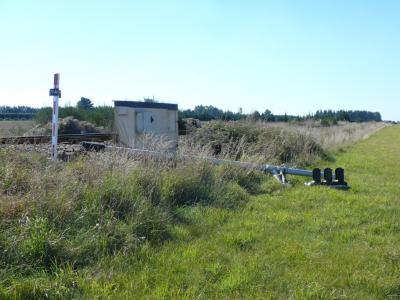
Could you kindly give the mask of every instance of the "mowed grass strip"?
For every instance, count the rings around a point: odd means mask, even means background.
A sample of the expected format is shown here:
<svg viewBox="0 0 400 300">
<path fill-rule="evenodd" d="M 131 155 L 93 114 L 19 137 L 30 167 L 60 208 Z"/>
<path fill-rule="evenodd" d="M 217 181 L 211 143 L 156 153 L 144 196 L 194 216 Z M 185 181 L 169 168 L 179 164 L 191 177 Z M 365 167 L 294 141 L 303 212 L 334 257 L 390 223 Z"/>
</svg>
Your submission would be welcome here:
<svg viewBox="0 0 400 300">
<path fill-rule="evenodd" d="M 353 146 L 343 153 L 338 154 L 332 166 L 341 166 L 345 168 L 351 191 L 339 191 L 321 187 L 309 188 L 298 185 L 293 188 L 275 191 L 272 195 L 254 196 L 244 209 L 233 210 L 211 207 L 184 207 L 180 212 L 185 222 L 172 228 L 174 239 L 161 247 L 143 247 L 137 255 L 114 257 L 80 273 L 77 280 L 83 294 L 88 298 L 97 295 L 114 298 L 195 299 L 339 299 L 396 299 L 400 297 L 400 175 L 395 167 L 400 165 L 400 126 L 392 126 Z"/>
</svg>

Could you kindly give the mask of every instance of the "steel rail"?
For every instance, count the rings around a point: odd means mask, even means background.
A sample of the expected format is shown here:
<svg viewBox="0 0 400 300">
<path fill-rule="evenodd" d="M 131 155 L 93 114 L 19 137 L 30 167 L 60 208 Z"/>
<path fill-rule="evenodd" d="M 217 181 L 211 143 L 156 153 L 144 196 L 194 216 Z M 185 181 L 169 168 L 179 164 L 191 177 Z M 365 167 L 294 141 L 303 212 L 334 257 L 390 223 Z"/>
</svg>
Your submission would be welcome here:
<svg viewBox="0 0 400 300">
<path fill-rule="evenodd" d="M 117 135 L 114 133 L 85 133 L 83 134 L 59 134 L 57 139 L 61 142 L 67 142 L 76 143 L 84 141 L 89 141 L 98 142 L 110 140 L 114 139 Z M 37 135 L 35 136 L 20 136 L 4 137 L 0 137 L 0 144 L 38 144 L 47 143 L 51 141 L 51 135 Z"/>
</svg>

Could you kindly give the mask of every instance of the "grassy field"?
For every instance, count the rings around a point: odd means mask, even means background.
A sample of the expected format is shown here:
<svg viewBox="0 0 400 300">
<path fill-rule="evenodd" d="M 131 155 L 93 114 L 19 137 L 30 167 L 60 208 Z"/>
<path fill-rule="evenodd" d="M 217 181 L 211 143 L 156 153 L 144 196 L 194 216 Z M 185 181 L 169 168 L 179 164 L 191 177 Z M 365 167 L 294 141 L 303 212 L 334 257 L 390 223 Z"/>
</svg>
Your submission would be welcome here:
<svg viewBox="0 0 400 300">
<path fill-rule="evenodd" d="M 87 167 L 78 161 L 62 171 L 64 176 L 77 177 L 71 184 L 67 182 L 58 183 L 48 168 L 43 168 L 42 175 L 48 179 L 30 193 L 41 195 L 41 188 L 61 185 L 58 194 L 50 194 L 49 203 L 39 205 L 41 217 L 34 220 L 30 206 L 19 200 L 27 191 L 32 175 L 24 177 L 18 173 L 17 183 L 11 181 L 7 186 L 9 195 L 1 201 L 15 200 L 16 205 L 2 207 L 2 227 L 16 235 L 14 241 L 15 251 L 23 248 L 26 258 L 7 254 L 7 236 L 0 234 L 0 251 L 11 258 L 22 261 L 20 265 L 9 266 L 7 260 L 0 273 L 0 298 L 45 298 L 184 299 L 333 299 L 341 298 L 356 299 L 398 299 L 400 294 L 400 175 L 394 168 L 400 164 L 400 126 L 392 126 L 383 129 L 369 138 L 336 153 L 334 162 L 319 161 L 318 166 L 343 166 L 348 174 L 347 180 L 352 187 L 350 191 L 337 191 L 321 187 L 306 188 L 297 179 L 293 188 L 282 188 L 268 177 L 255 191 L 240 176 L 229 182 L 210 182 L 209 187 L 217 196 L 206 194 L 210 202 L 224 197 L 228 202 L 208 205 L 185 202 L 174 206 L 173 214 L 146 212 L 149 217 L 163 217 L 167 219 L 166 228 L 151 220 L 144 218 L 125 202 L 104 203 L 97 208 L 95 192 L 101 194 L 100 201 L 117 196 L 117 201 L 124 200 L 125 187 L 141 182 L 141 186 L 153 178 L 162 177 L 158 193 L 169 199 L 182 199 L 187 191 L 170 187 L 192 184 L 196 194 L 205 191 L 196 189 L 213 171 L 203 167 L 201 177 L 190 177 L 198 167 L 150 174 L 129 179 L 124 174 L 99 181 L 95 174 L 85 172 L 85 168 L 94 168 L 98 173 L 108 170 L 115 173 L 116 166 L 93 161 Z M 140 232 L 144 239 L 165 230 L 168 236 L 162 243 L 143 241 L 133 252 L 126 248 L 136 244 L 124 239 L 124 233 L 132 230 L 121 219 L 111 218 L 103 224 L 96 219 L 98 209 L 104 210 L 104 204 L 130 208 L 135 219 L 135 233 Z M 85 264 L 79 261 L 79 256 L 71 256 L 70 263 L 63 265 L 44 260 L 60 250 L 55 246 L 64 237 L 73 252 L 100 257 Z M 113 241 L 122 242 L 124 247 L 102 256 L 97 248 L 88 248 L 89 252 L 78 252 L 87 245 L 98 244 L 100 248 L 108 248 Z M 81 234 L 85 228 L 79 224 L 88 222 L 87 215 L 95 222 L 90 230 Z M 230 205 L 229 198 L 235 198 L 234 202 L 245 200 L 241 205 Z M 18 215 L 18 211 L 24 213 L 13 221 L 9 215 Z M 86 181 L 92 182 L 88 189 L 81 189 Z M 217 170 L 215 179 L 226 173 Z M 129 193 L 141 193 L 136 186 Z M 65 222 L 72 222 L 70 227 L 61 227 Z M 60 215 L 51 217 L 52 209 Z M 108 226 L 108 231 L 100 231 L 103 226 Z M 59 234 L 56 225 L 64 230 Z M 224 192 L 218 193 L 219 186 Z M 24 158 L 20 163 L 27 164 Z M 254 195 L 246 197 L 247 192 Z"/>
<path fill-rule="evenodd" d="M 351 148 L 348 152 L 338 155 L 335 165 L 345 166 L 352 189 L 347 192 L 318 188 L 312 189 L 300 186 L 267 196 L 263 195 L 254 197 L 244 210 L 230 211 L 218 209 L 188 208 L 181 211 L 187 222 L 174 228 L 175 239 L 161 248 L 144 248 L 139 256 L 134 258 L 118 257 L 106 262 L 96 268 L 100 273 L 90 269 L 83 277 L 89 277 L 85 284 L 88 294 L 92 296 L 98 293 L 116 297 L 148 297 L 161 299 L 170 298 L 202 299 L 213 298 L 260 298 L 335 299 L 339 298 L 368 299 L 400 298 L 400 176 L 392 167 L 400 164 L 400 127 L 396 126 L 384 130 Z"/>
<path fill-rule="evenodd" d="M 0 137 L 18 136 L 22 135 L 26 132 L 34 127 L 35 123 L 33 120 L 0 120 Z"/>
</svg>

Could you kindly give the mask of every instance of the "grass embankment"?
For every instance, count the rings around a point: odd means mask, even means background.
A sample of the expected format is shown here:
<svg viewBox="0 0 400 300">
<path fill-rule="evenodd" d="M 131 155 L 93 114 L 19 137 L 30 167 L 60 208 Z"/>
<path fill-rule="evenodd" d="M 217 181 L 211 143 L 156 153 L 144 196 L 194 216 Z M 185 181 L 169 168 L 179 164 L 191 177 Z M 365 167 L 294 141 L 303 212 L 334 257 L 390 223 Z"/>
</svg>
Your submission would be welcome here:
<svg viewBox="0 0 400 300">
<path fill-rule="evenodd" d="M 200 299 L 215 298 L 347 298 L 372 299 L 400 296 L 400 188 L 398 184 L 400 175 L 392 168 L 400 163 L 400 127 L 392 126 L 338 154 L 334 166 L 344 166 L 352 189 L 346 192 L 320 188 L 307 188 L 299 184 L 290 189 L 281 189 L 271 180 L 262 181 L 257 174 L 248 180 L 241 171 L 215 168 L 202 164 L 175 169 L 165 166 L 162 172 L 146 166 L 145 172 L 115 173 L 118 168 L 114 163 L 87 161 L 79 161 L 50 169 L 44 162 L 36 161 L 35 166 L 43 173 L 41 185 L 35 184 L 32 174 L 11 173 L 3 167 L 2 174 L 7 174 L 7 184 L 2 186 L 4 193 L 1 221 L 0 248 L 2 252 L 0 278 L 0 297 L 7 298 L 41 297 L 62 298 L 74 297 L 149 298 L 196 298 Z M 84 169 L 85 167 L 108 174 L 103 178 Z M 24 165 L 30 162 L 17 157 L 14 163 Z M 265 194 L 248 196 L 256 192 Z M 202 196 L 193 198 L 196 193 Z"/>
</svg>

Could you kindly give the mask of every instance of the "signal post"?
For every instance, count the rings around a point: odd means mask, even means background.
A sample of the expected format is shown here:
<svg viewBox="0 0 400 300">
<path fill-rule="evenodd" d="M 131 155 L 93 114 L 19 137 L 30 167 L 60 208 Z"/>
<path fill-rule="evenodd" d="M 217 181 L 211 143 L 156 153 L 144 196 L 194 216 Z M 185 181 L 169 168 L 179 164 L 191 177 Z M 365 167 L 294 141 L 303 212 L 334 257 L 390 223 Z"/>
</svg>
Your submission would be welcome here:
<svg viewBox="0 0 400 300">
<path fill-rule="evenodd" d="M 58 132 L 58 110 L 59 98 L 61 98 L 61 92 L 59 88 L 59 80 L 60 76 L 58 73 L 54 74 L 54 86 L 52 90 L 51 88 L 48 95 L 53 96 L 52 117 L 52 128 L 51 149 L 51 156 L 53 160 L 57 160 L 57 154 Z"/>
</svg>

